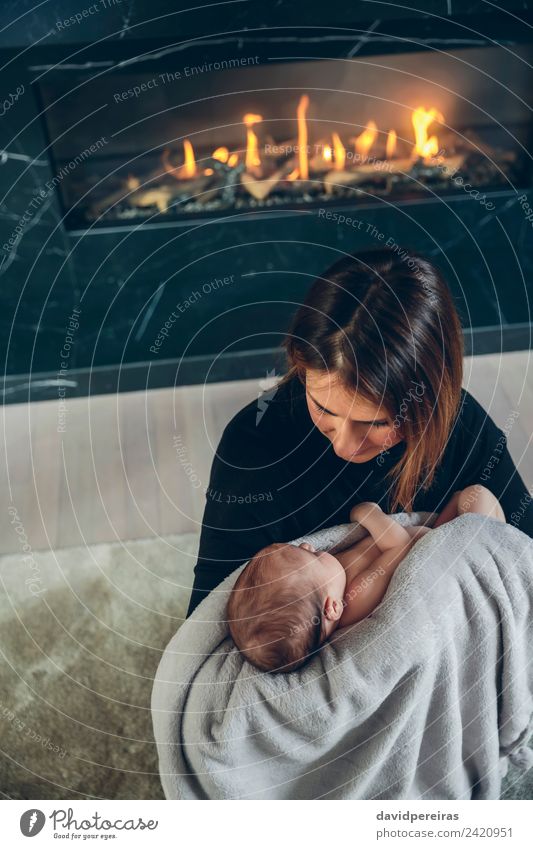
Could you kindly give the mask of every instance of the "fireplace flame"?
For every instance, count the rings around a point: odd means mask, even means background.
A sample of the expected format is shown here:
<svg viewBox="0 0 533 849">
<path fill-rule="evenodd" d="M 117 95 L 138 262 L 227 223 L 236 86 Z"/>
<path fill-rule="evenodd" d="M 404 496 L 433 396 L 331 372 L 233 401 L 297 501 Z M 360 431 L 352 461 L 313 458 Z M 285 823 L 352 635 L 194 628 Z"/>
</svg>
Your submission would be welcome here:
<svg viewBox="0 0 533 849">
<path fill-rule="evenodd" d="M 389 159 L 393 158 L 396 150 L 397 142 L 397 134 L 395 130 L 391 129 L 388 134 L 387 138 L 386 147 L 386 158 Z"/>
<path fill-rule="evenodd" d="M 250 113 L 248 113 L 243 116 L 243 121 L 247 128 L 247 139 L 245 163 L 247 171 L 253 170 L 261 166 L 261 161 L 259 155 L 258 139 L 252 128 L 253 125 L 262 121 L 263 119 L 261 115 Z"/>
<path fill-rule="evenodd" d="M 212 153 L 212 158 L 217 160 L 223 163 L 227 163 L 229 158 L 229 151 L 227 147 L 219 147 Z"/>
<path fill-rule="evenodd" d="M 302 94 L 297 105 L 297 149 L 284 161 L 269 159 L 266 147 L 260 147 L 258 136 L 253 127 L 263 121 L 263 115 L 252 113 L 244 114 L 242 120 L 246 128 L 245 175 L 241 175 L 241 183 L 256 199 L 263 200 L 282 183 L 309 180 L 310 171 L 317 182 L 322 181 L 327 194 L 338 179 L 336 172 L 342 173 L 350 185 L 366 175 L 368 167 L 359 163 L 347 165 L 347 150 L 338 132 L 331 131 L 331 143 L 323 143 L 315 145 L 317 152 L 313 157 L 309 156 L 307 113 L 310 103 L 309 95 Z M 436 165 L 439 143 L 436 135 L 427 135 L 432 122 L 445 122 L 442 115 L 434 106 L 429 109 L 420 106 L 412 111 L 411 117 L 415 139 L 409 158 L 398 154 L 398 134 L 393 128 L 388 130 L 384 154 L 380 151 L 380 156 L 392 162 L 398 173 L 410 168 L 416 159 L 421 157 L 429 165 Z M 165 171 L 178 181 L 198 179 L 198 175 L 219 178 L 223 171 L 210 167 L 199 169 L 192 144 L 188 138 L 183 140 L 184 162 L 178 166 L 171 163 L 171 150 L 163 150 L 162 161 Z M 348 139 L 355 144 L 356 153 L 363 159 L 367 158 L 378 137 L 378 126 L 373 120 L 369 120 L 364 130 L 356 137 Z M 227 146 L 219 146 L 212 152 L 211 159 L 233 168 L 242 162 L 243 152 L 230 152 Z M 135 191 L 140 185 L 137 178 L 130 174 L 125 182 L 130 191 Z M 263 172 L 263 153 L 268 166 Z"/>
<path fill-rule="evenodd" d="M 306 113 L 309 103 L 309 98 L 306 94 L 301 96 L 297 109 L 298 139 L 298 150 L 299 172 L 301 180 L 307 180 L 309 176 L 308 157 L 308 133 L 306 119 Z"/>
<path fill-rule="evenodd" d="M 213 152 L 212 157 L 213 158 L 232 167 L 236 166 L 238 162 L 238 153 L 230 154 L 228 148 L 223 146 L 218 148 Z"/>
<path fill-rule="evenodd" d="M 195 160 L 194 151 L 191 142 L 186 138 L 183 143 L 184 149 L 184 164 L 180 167 L 173 166 L 170 161 L 170 149 L 165 149 L 162 154 L 162 162 L 165 171 L 177 180 L 190 179 L 196 176 L 197 172 L 197 168 Z"/>
<path fill-rule="evenodd" d="M 339 136 L 335 131 L 332 134 L 334 154 L 335 159 L 334 166 L 335 170 L 339 170 L 340 171 L 344 169 L 346 157 L 346 150 Z"/>
<path fill-rule="evenodd" d="M 412 154 L 426 159 L 433 157 L 439 150 L 438 138 L 434 135 L 429 138 L 427 134 L 428 128 L 433 121 L 444 122 L 444 116 L 434 108 L 425 111 L 424 107 L 419 107 L 413 111 L 412 118 L 412 122 L 415 134 L 415 146 Z"/>
<path fill-rule="evenodd" d="M 355 138 L 355 147 L 357 152 L 363 156 L 366 156 L 377 138 L 378 132 L 378 128 L 374 121 L 370 120 L 367 124 L 365 129 L 359 136 Z"/>
<path fill-rule="evenodd" d="M 194 151 L 191 142 L 186 138 L 183 143 L 184 149 L 184 155 L 185 159 L 184 164 L 180 170 L 180 176 L 186 179 L 190 179 L 196 175 L 196 165 Z"/>
</svg>

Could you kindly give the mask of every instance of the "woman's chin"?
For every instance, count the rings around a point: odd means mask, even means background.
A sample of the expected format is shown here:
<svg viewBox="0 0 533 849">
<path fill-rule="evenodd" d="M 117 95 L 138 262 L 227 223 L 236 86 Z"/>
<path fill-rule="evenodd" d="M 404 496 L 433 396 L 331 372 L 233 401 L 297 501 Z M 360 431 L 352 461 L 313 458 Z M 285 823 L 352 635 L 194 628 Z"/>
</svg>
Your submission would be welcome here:
<svg viewBox="0 0 533 849">
<path fill-rule="evenodd" d="M 371 459 L 379 453 L 379 449 L 366 449 L 362 451 L 355 452 L 350 455 L 344 456 L 337 455 L 342 459 L 348 462 L 363 462 Z"/>
<path fill-rule="evenodd" d="M 369 461 L 384 452 L 385 454 L 399 443 L 404 442 L 400 438 L 399 440 L 386 448 L 384 447 L 371 447 L 359 452 L 356 452 L 351 455 L 340 458 L 347 462 L 360 463 Z"/>
</svg>

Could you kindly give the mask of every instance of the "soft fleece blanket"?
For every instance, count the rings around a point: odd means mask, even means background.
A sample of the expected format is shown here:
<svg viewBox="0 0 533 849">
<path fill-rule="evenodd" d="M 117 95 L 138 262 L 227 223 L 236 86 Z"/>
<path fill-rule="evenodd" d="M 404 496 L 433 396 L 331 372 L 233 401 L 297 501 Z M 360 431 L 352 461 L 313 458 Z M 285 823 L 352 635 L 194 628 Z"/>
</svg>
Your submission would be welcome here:
<svg viewBox="0 0 533 849">
<path fill-rule="evenodd" d="M 228 633 L 224 612 L 230 590 L 244 564 L 204 599 L 166 647 L 154 682 L 152 714 L 163 788 L 167 799 L 497 799 L 509 760 L 524 769 L 532 765 L 532 750 L 526 746 L 532 732 L 533 672 L 530 657 L 533 640 L 533 541 L 515 527 L 477 514 L 464 514 L 420 538 L 396 570 L 381 605 L 364 621 L 337 631 L 305 668 L 276 676 L 256 670 L 240 655 Z M 341 550 L 368 533 L 356 523 L 332 528 L 292 542 L 308 541 L 332 552 Z M 436 513 L 394 513 L 400 524 L 433 524 Z"/>
</svg>

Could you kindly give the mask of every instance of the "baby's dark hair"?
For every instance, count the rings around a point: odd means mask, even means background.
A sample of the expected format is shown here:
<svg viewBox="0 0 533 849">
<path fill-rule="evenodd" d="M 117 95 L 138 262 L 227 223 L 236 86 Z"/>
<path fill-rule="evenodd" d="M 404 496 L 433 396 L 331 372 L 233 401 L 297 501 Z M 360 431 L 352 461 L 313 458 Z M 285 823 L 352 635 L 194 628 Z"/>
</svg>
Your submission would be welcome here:
<svg viewBox="0 0 533 849">
<path fill-rule="evenodd" d="M 273 673 L 287 673 L 301 667 L 309 661 L 320 648 L 325 636 L 322 608 L 322 599 L 318 588 L 300 571 L 283 575 L 276 567 L 290 552 L 291 544 L 276 543 L 260 550 L 249 562 L 239 575 L 231 592 L 227 607 L 227 618 L 230 634 L 237 647 L 250 663 L 261 671 Z"/>
</svg>

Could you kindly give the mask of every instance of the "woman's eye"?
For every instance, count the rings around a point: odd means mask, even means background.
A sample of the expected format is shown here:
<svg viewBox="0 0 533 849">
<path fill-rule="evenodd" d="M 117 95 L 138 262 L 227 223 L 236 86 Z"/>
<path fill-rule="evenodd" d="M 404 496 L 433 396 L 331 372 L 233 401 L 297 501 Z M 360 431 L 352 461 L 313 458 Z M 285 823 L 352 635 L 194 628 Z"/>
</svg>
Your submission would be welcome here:
<svg viewBox="0 0 533 849">
<path fill-rule="evenodd" d="M 313 404 L 317 410 L 325 415 L 331 415 L 328 411 L 322 407 L 313 399 L 311 399 Z M 379 422 L 373 422 L 371 426 L 375 428 L 383 427 L 388 426 L 388 421 L 381 421 Z"/>
</svg>

